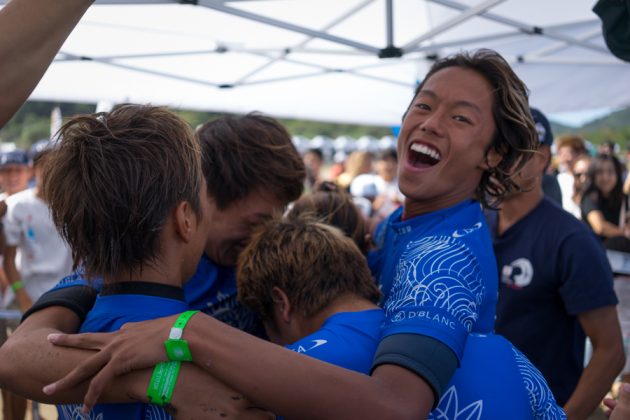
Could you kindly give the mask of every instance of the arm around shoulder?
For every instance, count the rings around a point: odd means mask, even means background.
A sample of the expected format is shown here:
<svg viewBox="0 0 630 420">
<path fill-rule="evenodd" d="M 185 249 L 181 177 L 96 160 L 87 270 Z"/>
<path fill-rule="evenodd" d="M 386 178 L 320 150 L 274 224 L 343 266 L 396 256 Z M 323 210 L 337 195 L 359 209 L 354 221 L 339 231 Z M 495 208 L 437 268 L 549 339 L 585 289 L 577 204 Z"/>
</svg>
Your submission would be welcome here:
<svg viewBox="0 0 630 420">
<path fill-rule="evenodd" d="M 434 402 L 434 392 L 424 379 L 406 368 L 391 364 L 382 364 L 369 376 L 338 367 L 291 351 L 256 338 L 200 314 L 192 318 L 186 333 L 196 364 L 226 384 L 238 390 L 258 404 L 288 418 L 313 419 L 411 419 L 426 418 Z"/>
<path fill-rule="evenodd" d="M 63 307 L 49 307 L 31 315 L 15 330 L 8 340 L 0 349 L 0 386 L 18 394 L 43 402 L 47 398 L 41 391 L 43 386 L 62 376 L 67 372 L 71 370 L 75 361 L 70 356 L 72 349 L 67 355 L 65 349 L 61 349 L 50 344 L 47 339 L 48 334 L 58 332 L 76 332 L 80 325 L 80 318 L 72 311 Z"/>
</svg>

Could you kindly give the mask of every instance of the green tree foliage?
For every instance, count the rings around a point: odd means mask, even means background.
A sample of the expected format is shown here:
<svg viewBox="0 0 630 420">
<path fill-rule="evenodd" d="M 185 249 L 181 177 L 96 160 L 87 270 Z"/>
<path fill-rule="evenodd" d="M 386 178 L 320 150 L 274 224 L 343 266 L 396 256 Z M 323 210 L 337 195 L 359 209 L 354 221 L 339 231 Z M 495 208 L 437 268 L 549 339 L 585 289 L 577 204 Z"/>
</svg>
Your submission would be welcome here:
<svg viewBox="0 0 630 420">
<path fill-rule="evenodd" d="M 55 106 L 60 106 L 64 120 L 75 114 L 95 112 L 95 104 L 82 104 L 43 102 L 28 101 L 19 111 L 0 131 L 0 142 L 14 142 L 21 147 L 28 148 L 33 142 L 50 136 L 50 114 Z M 612 113 L 605 117 L 578 128 L 572 128 L 552 122 L 552 129 L 555 135 L 570 132 L 577 132 L 594 144 L 598 144 L 606 140 L 611 140 L 617 143 L 623 151 L 630 142 L 630 107 Z M 324 122 L 286 119 L 280 119 L 290 134 L 311 138 L 317 135 L 325 135 L 333 138 L 344 135 L 354 138 L 358 138 L 365 135 L 380 137 L 392 134 L 390 127 L 328 123 Z M 193 128 L 217 117 L 221 113 L 214 113 L 185 110 L 178 110 L 178 114 L 191 124 Z"/>
</svg>

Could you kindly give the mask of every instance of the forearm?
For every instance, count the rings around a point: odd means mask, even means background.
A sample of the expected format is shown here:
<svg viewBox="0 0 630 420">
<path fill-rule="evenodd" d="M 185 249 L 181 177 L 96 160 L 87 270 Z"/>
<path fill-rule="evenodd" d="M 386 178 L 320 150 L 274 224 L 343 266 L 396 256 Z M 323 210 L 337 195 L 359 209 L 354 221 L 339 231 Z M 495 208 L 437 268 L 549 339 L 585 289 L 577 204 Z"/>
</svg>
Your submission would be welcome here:
<svg viewBox="0 0 630 420">
<path fill-rule="evenodd" d="M 615 346 L 608 348 L 595 348 L 591 360 L 584 370 L 582 375 L 574 392 L 564 407 L 568 420 L 577 419 L 585 419 L 594 412 L 608 391 L 609 391 L 614 380 L 623 367 L 625 360 L 622 348 L 619 346 Z"/>
<path fill-rule="evenodd" d="M 71 311 L 64 308 L 51 307 L 41 311 L 51 318 L 35 313 L 30 317 L 12 334 L 7 342 L 0 349 L 0 387 L 34 400 L 49 403 L 81 403 L 89 384 L 86 382 L 70 390 L 56 394 L 52 398 L 41 391 L 43 387 L 68 373 L 79 363 L 91 355 L 93 351 L 59 347 L 48 343 L 47 336 L 52 333 L 64 332 L 69 333 L 76 332 L 79 326 L 78 320 Z M 111 386 L 107 387 L 102 397 L 104 402 L 133 402 L 145 394 L 152 370 L 146 370 L 119 377 Z M 47 324 L 45 319 L 52 319 Z"/>
<path fill-rule="evenodd" d="M 596 212 L 591 212 L 588 216 L 588 220 L 592 228 L 593 232 L 600 236 L 607 237 L 622 236 L 624 231 L 617 226 L 605 220 L 603 216 L 595 215 L 591 214 Z"/>
<path fill-rule="evenodd" d="M 617 226 L 609 222 L 603 222 L 601 231 L 602 232 L 598 234 L 602 236 L 609 238 L 607 237 L 623 236 L 623 230 Z"/>
<path fill-rule="evenodd" d="M 79 319 L 70 311 L 64 308 L 47 308 L 39 313 L 35 313 L 16 329 L 5 344 L 0 349 L 0 386 L 30 398 L 43 401 L 45 396 L 41 391 L 43 386 L 71 369 L 76 361 L 72 355 L 79 355 L 81 352 L 67 352 L 50 344 L 46 338 L 49 333 L 62 331 L 70 333 L 78 331 Z"/>
<path fill-rule="evenodd" d="M 0 103 L 0 128 L 5 124 L 28 97 L 44 73 L 65 40 L 93 0 L 12 0 L 0 10 L 0 69 L 3 75 L 0 79 L 0 95 L 3 99 Z"/>
<path fill-rule="evenodd" d="M 228 385 L 240 391 L 251 400 L 272 411 L 289 418 L 312 419 L 387 419 L 424 418 L 428 415 L 433 399 L 432 392 L 426 383 L 414 374 L 400 367 L 388 365 L 378 368 L 372 377 L 334 366 L 293 352 L 243 333 L 201 314 L 194 316 L 186 329 L 185 338 L 189 341 L 195 363 Z"/>
<path fill-rule="evenodd" d="M 4 249 L 4 253 L 3 266 L 4 272 L 7 279 L 8 284 L 10 285 L 20 280 L 20 275 L 18 271 L 15 263 L 16 253 L 16 247 L 10 246 L 6 246 Z"/>
</svg>

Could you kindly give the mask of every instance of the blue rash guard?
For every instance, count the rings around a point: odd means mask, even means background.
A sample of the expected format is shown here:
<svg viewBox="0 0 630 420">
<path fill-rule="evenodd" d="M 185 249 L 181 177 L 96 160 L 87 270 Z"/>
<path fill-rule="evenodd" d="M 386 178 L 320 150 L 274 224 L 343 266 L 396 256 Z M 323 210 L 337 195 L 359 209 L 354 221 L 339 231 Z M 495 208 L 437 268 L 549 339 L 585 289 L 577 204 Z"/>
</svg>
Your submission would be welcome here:
<svg viewBox="0 0 630 420">
<path fill-rule="evenodd" d="M 237 300 L 237 291 L 234 268 L 220 266 L 214 263 L 204 254 L 201 259 L 194 274 L 183 286 L 186 301 L 190 309 L 199 310 L 225 323 L 241 330 L 260 337 L 265 337 L 261 323 L 252 311 L 240 304 Z M 25 315 L 25 317 L 45 307 L 58 305 L 66 307 L 72 310 L 81 318 L 89 311 L 92 303 L 90 299 L 77 299 L 76 295 L 82 292 L 72 291 L 84 289 L 89 285 L 98 292 L 101 287 L 101 281 L 97 279 L 89 284 L 80 274 L 74 274 L 63 279 L 52 289 L 41 297 Z"/>
<path fill-rule="evenodd" d="M 79 332 L 110 332 L 118 330 L 124 323 L 143 321 L 177 314 L 188 310 L 188 305 L 184 300 L 184 295 L 181 288 L 154 283 L 136 282 L 125 282 L 111 285 L 101 290 L 92 309 L 88 314 Z M 172 418 L 168 413 L 156 405 L 139 403 L 127 404 L 96 404 L 88 415 L 83 415 L 80 411 L 82 404 L 66 404 L 57 406 L 59 419 L 66 420 L 76 420 L 139 419 L 164 420 Z"/>
<path fill-rule="evenodd" d="M 486 420 L 502 419 L 519 420 L 555 420 L 566 419 L 566 414 L 557 404 L 544 378 L 531 362 L 508 341 L 499 335 L 470 333 L 468 337 L 461 365 L 456 371 L 437 406 L 430 414 L 428 419 L 433 420 L 449 419 Z"/>
<path fill-rule="evenodd" d="M 382 331 L 383 337 L 399 334 L 417 334 L 431 337 L 447 345 L 460 361 L 469 332 L 490 333 L 493 329 L 498 288 L 498 276 L 491 240 L 479 202 L 469 200 L 448 208 L 401 221 L 402 209 L 397 210 L 386 221 L 376 237 L 378 249 L 369 256 L 370 266 L 384 296 L 386 319 Z"/>
<path fill-rule="evenodd" d="M 332 364 L 363 373 L 368 374 L 370 370 L 375 352 L 380 338 L 380 328 L 384 318 L 384 312 L 380 309 L 373 309 L 356 312 L 343 312 L 337 313 L 328 318 L 319 330 L 286 347 L 292 350 Z"/>
<path fill-rule="evenodd" d="M 436 408 L 429 415 L 430 420 L 455 420 L 459 419 L 492 420 L 498 419 L 527 420 L 548 420 L 565 419 L 566 415 L 556 403 L 542 375 L 528 360 L 502 336 L 471 333 L 468 337 L 461 365 L 456 371 Z M 286 347 L 292 350 L 329 363 L 365 374 L 369 374 L 373 358 L 380 339 L 380 328 L 385 316 L 382 310 L 375 309 L 363 311 L 338 313 L 328 318 L 319 330 Z"/>
<path fill-rule="evenodd" d="M 564 413 L 557 405 L 541 375 L 526 358 L 502 337 L 492 335 L 498 291 L 498 276 L 491 238 L 479 203 L 468 200 L 451 207 L 402 221 L 402 209 L 397 210 L 381 226 L 376 236 L 378 249 L 369 255 L 370 267 L 383 293 L 386 318 L 381 329 L 381 341 L 373 367 L 386 363 L 397 364 L 417 373 L 428 381 L 436 393 L 437 403 L 431 414 L 432 419 L 493 419 L 497 418 L 530 419 L 548 419 L 565 418 Z M 448 347 L 457 359 L 459 366 L 448 382 L 430 376 L 435 370 L 424 366 L 439 363 L 422 354 L 423 343 L 415 348 L 414 336 L 428 337 Z M 405 343 L 412 344 L 412 348 L 402 348 Z"/>
</svg>

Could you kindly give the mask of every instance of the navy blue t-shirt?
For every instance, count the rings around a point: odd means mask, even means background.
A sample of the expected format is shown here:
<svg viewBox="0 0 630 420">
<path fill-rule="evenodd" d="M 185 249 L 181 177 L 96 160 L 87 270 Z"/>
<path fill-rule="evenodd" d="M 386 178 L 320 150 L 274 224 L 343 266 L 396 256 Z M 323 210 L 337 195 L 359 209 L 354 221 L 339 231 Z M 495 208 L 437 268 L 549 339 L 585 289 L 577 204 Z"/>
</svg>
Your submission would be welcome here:
<svg viewBox="0 0 630 420">
<path fill-rule="evenodd" d="M 370 267 L 383 293 L 386 318 L 382 330 L 382 337 L 399 334 L 419 334 L 433 338 L 447 345 L 461 361 L 467 336 L 471 332 L 490 333 L 493 328 L 498 285 L 496 263 L 492 250 L 492 243 L 479 202 L 467 200 L 449 208 L 401 221 L 402 209 L 397 210 L 386 221 L 380 232 L 376 237 L 378 249 L 369 256 Z"/>
<path fill-rule="evenodd" d="M 547 380 L 559 404 L 564 405 L 574 390 L 583 370 L 585 335 L 577 318 L 579 314 L 605 306 L 618 304 L 613 287 L 612 273 L 601 243 L 584 224 L 545 198 L 539 205 L 500 236 L 494 238 L 494 249 L 500 274 L 500 291 L 497 309 L 496 331 L 508 339 L 531 360 Z"/>
<path fill-rule="evenodd" d="M 94 306 L 87 316 L 80 329 L 79 333 L 90 332 L 110 332 L 119 330 L 124 323 L 143 321 L 173 315 L 186 311 L 188 307 L 181 288 L 158 284 L 138 282 L 127 282 L 113 285 L 102 291 L 97 298 Z M 172 418 L 168 413 L 156 405 L 139 403 L 127 404 L 96 404 L 89 414 L 83 416 L 80 412 L 82 404 L 66 404 L 57 406 L 59 418 L 64 420 L 87 419 L 145 419 L 164 420 Z"/>
</svg>

